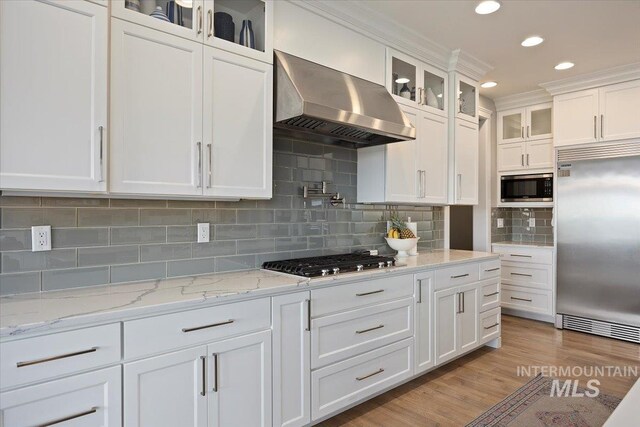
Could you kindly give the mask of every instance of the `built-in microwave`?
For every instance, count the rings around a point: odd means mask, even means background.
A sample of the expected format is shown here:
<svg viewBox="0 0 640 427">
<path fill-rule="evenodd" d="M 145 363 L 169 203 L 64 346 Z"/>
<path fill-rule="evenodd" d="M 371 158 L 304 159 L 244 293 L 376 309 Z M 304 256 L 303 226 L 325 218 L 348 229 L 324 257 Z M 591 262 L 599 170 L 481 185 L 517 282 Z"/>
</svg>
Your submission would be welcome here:
<svg viewBox="0 0 640 427">
<path fill-rule="evenodd" d="M 553 202 L 553 173 L 545 173 L 543 174 L 509 175 L 501 175 L 501 202 L 505 203 L 510 202 Z"/>
</svg>

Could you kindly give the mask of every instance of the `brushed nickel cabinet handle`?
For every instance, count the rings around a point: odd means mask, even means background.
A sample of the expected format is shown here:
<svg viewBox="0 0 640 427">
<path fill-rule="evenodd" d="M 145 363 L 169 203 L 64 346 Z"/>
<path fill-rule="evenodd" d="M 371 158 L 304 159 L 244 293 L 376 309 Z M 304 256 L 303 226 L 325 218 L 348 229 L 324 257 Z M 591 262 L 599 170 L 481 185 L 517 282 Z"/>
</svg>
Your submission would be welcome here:
<svg viewBox="0 0 640 427">
<path fill-rule="evenodd" d="M 524 138 L 524 126 L 522 126 L 521 129 L 521 138 Z"/>
<path fill-rule="evenodd" d="M 376 330 L 380 329 L 384 327 L 384 325 L 377 325 L 379 326 L 369 328 L 367 329 L 355 331 L 356 334 L 361 334 Z"/>
<path fill-rule="evenodd" d="M 16 363 L 17 368 L 19 368 L 34 365 L 48 362 L 67 358 L 86 354 L 96 352 L 99 347 L 92 347 L 92 348 L 75 352 L 63 354 L 61 355 L 44 358 L 29 361 L 19 362 Z"/>
<path fill-rule="evenodd" d="M 76 414 L 62 418 L 49 422 L 42 424 L 40 424 L 36 427 L 47 427 L 52 426 L 75 419 L 89 415 L 97 412 L 99 408 L 97 407 L 92 407 L 92 408 L 86 411 Z"/>
<path fill-rule="evenodd" d="M 469 276 L 468 272 L 467 274 L 458 275 L 450 276 L 451 279 L 455 279 Z"/>
<path fill-rule="evenodd" d="M 465 313 L 465 293 L 463 292 L 461 292 L 462 302 L 462 313 Z"/>
<path fill-rule="evenodd" d="M 212 186 L 212 144 L 207 144 L 208 152 L 208 165 L 209 163 L 208 170 L 208 181 L 207 188 L 211 188 Z"/>
<path fill-rule="evenodd" d="M 209 9 L 207 13 L 208 17 L 208 28 L 207 37 L 210 38 L 213 36 L 213 13 L 211 9 Z"/>
<path fill-rule="evenodd" d="M 380 289 L 380 290 L 373 291 L 362 293 L 358 293 L 355 295 L 359 297 L 363 296 L 367 296 L 370 295 L 384 292 L 384 289 Z"/>
<path fill-rule="evenodd" d="M 100 173 L 100 177 L 99 182 L 104 182 L 104 178 L 103 157 L 103 134 L 104 128 L 103 126 L 99 126 L 99 135 L 100 139 L 99 144 L 99 159 Z"/>
<path fill-rule="evenodd" d="M 426 198 L 426 187 L 427 183 L 426 174 L 426 170 L 423 170 L 422 173 L 422 178 L 423 182 L 422 189 L 423 193 L 422 194 L 422 198 Z"/>
<path fill-rule="evenodd" d="M 499 323 L 496 323 L 490 326 L 485 326 L 484 329 L 486 330 L 491 329 L 497 326 L 499 326 Z"/>
<path fill-rule="evenodd" d="M 422 280 L 418 280 L 417 285 L 418 283 L 418 294 L 417 303 L 422 303 Z"/>
<path fill-rule="evenodd" d="M 214 375 L 214 384 L 212 390 L 214 392 L 218 392 L 219 386 L 219 357 L 218 353 L 214 353 L 212 354 L 214 361 L 213 359 Z"/>
<path fill-rule="evenodd" d="M 384 372 L 384 370 L 385 369 L 381 368 L 380 369 L 370 374 L 360 377 L 356 377 L 357 382 L 358 381 L 361 381 L 366 379 Z"/>
<path fill-rule="evenodd" d="M 485 269 L 485 272 L 491 272 L 495 271 L 500 270 L 500 267 L 496 267 L 496 268 L 489 269 Z"/>
<path fill-rule="evenodd" d="M 485 294 L 484 297 L 489 297 L 494 296 L 499 294 L 499 291 L 497 291 L 489 294 Z"/>
<path fill-rule="evenodd" d="M 528 139 L 530 136 L 530 127 L 531 126 L 527 125 L 527 133 L 526 135 Z"/>
<path fill-rule="evenodd" d="M 197 188 L 201 188 L 202 186 L 202 144 L 201 142 L 197 142 L 196 146 L 197 146 L 198 161 L 197 159 L 198 166 L 198 173 L 197 171 L 198 179 L 198 183 Z"/>
<path fill-rule="evenodd" d="M 510 274 L 515 276 L 532 277 L 532 275 L 530 274 L 519 273 L 511 272 Z"/>
<path fill-rule="evenodd" d="M 531 165 L 529 163 L 529 153 L 527 153 L 526 156 L 526 166 L 527 166 Z"/>
<path fill-rule="evenodd" d="M 516 297 L 511 296 L 513 297 L 509 297 L 513 300 L 523 301 L 528 302 L 532 302 L 532 299 L 528 299 Z"/>
<path fill-rule="evenodd" d="M 601 114 L 600 132 L 600 134 L 601 140 L 604 136 L 603 134 L 604 122 L 604 116 L 605 115 Z"/>
<path fill-rule="evenodd" d="M 202 33 L 203 23 L 202 6 L 198 6 L 197 11 L 197 17 L 198 21 L 197 26 L 197 33 L 198 35 Z"/>
<path fill-rule="evenodd" d="M 459 174 L 457 175 L 458 179 L 458 195 L 457 199 L 460 200 L 461 200 L 462 196 L 461 191 L 462 193 L 462 174 Z"/>
<path fill-rule="evenodd" d="M 521 154 L 521 166 L 522 166 L 526 165 L 524 163 L 524 154 Z"/>
<path fill-rule="evenodd" d="M 311 329 L 311 300 L 309 299 L 305 301 L 306 303 L 307 312 L 306 325 L 306 331 L 310 331 Z"/>
<path fill-rule="evenodd" d="M 510 254 L 510 256 L 515 257 L 532 258 L 532 256 L 530 255 L 513 254 L 512 254 Z"/>
<path fill-rule="evenodd" d="M 594 133 L 594 139 L 597 139 L 597 116 L 594 115 L 594 129 L 593 127 Z"/>
<path fill-rule="evenodd" d="M 217 323 L 200 326 L 196 327 L 188 328 L 182 328 L 182 332 L 186 333 L 199 330 L 221 326 L 229 324 L 234 323 L 234 319 L 229 319 L 229 320 Z"/>
<path fill-rule="evenodd" d="M 461 298 L 461 293 L 458 293 L 456 294 L 457 298 L 457 308 L 456 312 L 457 314 L 462 313 L 462 308 L 461 310 L 462 305 Z"/>
<path fill-rule="evenodd" d="M 202 389 L 200 393 L 203 396 L 207 395 L 206 394 L 206 356 L 200 356 L 201 361 L 202 365 Z"/>
<path fill-rule="evenodd" d="M 422 174 L 421 170 L 417 170 L 417 176 L 418 184 L 417 193 L 417 197 L 420 198 L 422 197 Z"/>
</svg>

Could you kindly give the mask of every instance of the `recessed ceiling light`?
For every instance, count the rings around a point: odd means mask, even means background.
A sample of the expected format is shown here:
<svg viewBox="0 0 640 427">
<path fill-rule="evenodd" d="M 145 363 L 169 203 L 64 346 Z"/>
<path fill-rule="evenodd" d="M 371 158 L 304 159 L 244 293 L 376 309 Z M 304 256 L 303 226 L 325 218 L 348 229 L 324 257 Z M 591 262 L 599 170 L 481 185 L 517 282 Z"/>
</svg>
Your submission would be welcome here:
<svg viewBox="0 0 640 427">
<path fill-rule="evenodd" d="M 493 87 L 497 86 L 497 82 L 493 81 L 487 81 L 489 82 L 482 83 L 481 86 L 483 88 L 493 88 Z"/>
<path fill-rule="evenodd" d="M 395 82 L 401 84 L 407 83 L 411 80 L 408 78 L 399 78 L 395 80 Z"/>
<path fill-rule="evenodd" d="M 478 14 L 484 15 L 493 13 L 499 9 L 501 5 L 498 0 L 486 0 L 481 2 L 476 6 L 475 11 Z"/>
<path fill-rule="evenodd" d="M 557 70 L 566 70 L 572 68 L 574 65 L 574 63 L 570 62 L 562 62 L 560 63 L 554 67 Z"/>
<path fill-rule="evenodd" d="M 521 45 L 525 47 L 530 47 L 535 46 L 541 44 L 544 40 L 542 37 L 538 36 L 531 36 L 522 41 Z"/>
</svg>

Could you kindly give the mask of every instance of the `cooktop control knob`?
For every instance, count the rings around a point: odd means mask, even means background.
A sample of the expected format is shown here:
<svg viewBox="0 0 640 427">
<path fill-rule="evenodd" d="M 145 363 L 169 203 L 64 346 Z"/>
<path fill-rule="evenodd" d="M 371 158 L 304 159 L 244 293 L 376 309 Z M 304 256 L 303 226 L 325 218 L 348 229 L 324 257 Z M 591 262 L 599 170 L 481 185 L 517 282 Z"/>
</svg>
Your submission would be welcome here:
<svg viewBox="0 0 640 427">
<path fill-rule="evenodd" d="M 334 268 L 333 269 L 333 274 L 336 275 L 339 273 L 340 269 L 341 268 L 336 267 Z"/>
<path fill-rule="evenodd" d="M 322 269 L 321 272 L 322 276 L 327 276 L 329 274 L 329 270 L 327 269 Z"/>
<path fill-rule="evenodd" d="M 364 270 L 364 266 L 360 264 L 356 266 L 358 272 L 360 272 Z"/>
<path fill-rule="evenodd" d="M 389 260 L 388 262 L 387 260 L 387 267 L 392 267 L 393 265 L 393 261 Z"/>
<path fill-rule="evenodd" d="M 385 267 L 385 263 L 381 261 L 381 262 L 378 263 L 378 268 L 382 269 L 383 268 Z"/>
</svg>

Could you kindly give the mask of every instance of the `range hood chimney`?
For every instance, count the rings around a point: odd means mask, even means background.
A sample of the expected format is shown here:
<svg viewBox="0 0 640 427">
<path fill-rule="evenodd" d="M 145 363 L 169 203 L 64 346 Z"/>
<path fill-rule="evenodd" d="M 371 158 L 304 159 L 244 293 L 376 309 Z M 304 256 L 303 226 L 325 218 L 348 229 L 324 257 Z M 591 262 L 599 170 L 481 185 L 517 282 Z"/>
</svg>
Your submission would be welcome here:
<svg viewBox="0 0 640 427">
<path fill-rule="evenodd" d="M 416 137 L 416 131 L 393 98 L 383 86 L 338 71 L 279 51 L 275 51 L 275 119 L 274 128 L 281 133 L 319 142 L 360 148 L 413 139 Z"/>
</svg>

